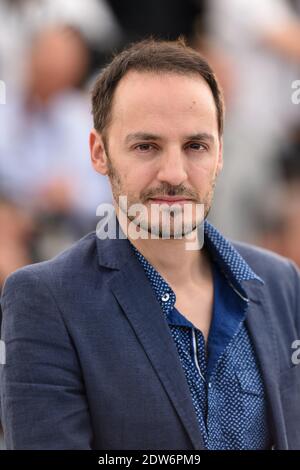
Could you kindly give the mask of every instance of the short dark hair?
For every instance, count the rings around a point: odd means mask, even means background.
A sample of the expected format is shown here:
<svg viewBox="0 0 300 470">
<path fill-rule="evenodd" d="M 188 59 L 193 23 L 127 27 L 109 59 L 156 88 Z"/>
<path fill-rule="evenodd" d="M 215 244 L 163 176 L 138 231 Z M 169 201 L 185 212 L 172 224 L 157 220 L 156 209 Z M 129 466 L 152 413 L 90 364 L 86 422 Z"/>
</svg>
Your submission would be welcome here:
<svg viewBox="0 0 300 470">
<path fill-rule="evenodd" d="M 92 92 L 92 112 L 95 129 L 99 132 L 104 133 L 110 123 L 112 104 L 114 93 L 117 86 L 126 73 L 132 70 L 141 72 L 174 73 L 184 75 L 200 75 L 208 84 L 213 96 L 215 102 L 217 113 L 217 119 L 219 135 L 223 134 L 224 109 L 224 105 L 222 92 L 214 73 L 207 61 L 196 51 L 185 44 L 184 40 L 180 39 L 173 41 L 160 41 L 152 39 L 147 39 L 133 44 L 115 56 L 112 60 L 100 73 L 94 85 Z"/>
</svg>

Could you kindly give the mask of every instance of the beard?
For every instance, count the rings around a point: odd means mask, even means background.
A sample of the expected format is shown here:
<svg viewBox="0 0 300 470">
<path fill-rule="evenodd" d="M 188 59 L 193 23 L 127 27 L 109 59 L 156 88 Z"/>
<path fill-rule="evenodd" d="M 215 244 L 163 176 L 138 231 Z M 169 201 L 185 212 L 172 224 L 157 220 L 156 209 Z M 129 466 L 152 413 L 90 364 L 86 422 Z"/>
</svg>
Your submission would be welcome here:
<svg viewBox="0 0 300 470">
<path fill-rule="evenodd" d="M 108 176 L 110 181 L 113 197 L 118 207 L 127 218 L 131 222 L 155 238 L 181 238 L 194 232 L 197 227 L 201 225 L 208 215 L 211 207 L 216 181 L 216 175 L 212 175 L 208 189 L 204 195 L 200 195 L 197 191 L 186 187 L 182 184 L 175 186 L 163 181 L 158 187 L 139 192 L 139 194 L 128 192 L 119 172 L 116 169 L 107 154 L 108 162 Z M 151 203 L 151 199 L 160 196 L 179 196 L 185 199 L 189 199 L 188 204 L 180 205 L 175 202 L 171 205 L 165 204 Z M 137 206 L 140 210 L 136 211 Z"/>
</svg>

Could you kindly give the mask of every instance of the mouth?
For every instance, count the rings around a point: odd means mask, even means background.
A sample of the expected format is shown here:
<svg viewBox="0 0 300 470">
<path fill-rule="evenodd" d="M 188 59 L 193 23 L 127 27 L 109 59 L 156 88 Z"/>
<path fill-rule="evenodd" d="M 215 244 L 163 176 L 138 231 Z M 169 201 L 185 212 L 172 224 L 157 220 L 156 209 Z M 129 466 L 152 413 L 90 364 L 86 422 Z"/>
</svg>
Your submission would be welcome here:
<svg viewBox="0 0 300 470">
<path fill-rule="evenodd" d="M 181 196 L 182 197 L 163 197 L 149 198 L 149 201 L 158 204 L 166 204 L 170 205 L 175 204 L 183 204 L 192 202 L 194 200 L 187 198 L 185 198 Z"/>
</svg>

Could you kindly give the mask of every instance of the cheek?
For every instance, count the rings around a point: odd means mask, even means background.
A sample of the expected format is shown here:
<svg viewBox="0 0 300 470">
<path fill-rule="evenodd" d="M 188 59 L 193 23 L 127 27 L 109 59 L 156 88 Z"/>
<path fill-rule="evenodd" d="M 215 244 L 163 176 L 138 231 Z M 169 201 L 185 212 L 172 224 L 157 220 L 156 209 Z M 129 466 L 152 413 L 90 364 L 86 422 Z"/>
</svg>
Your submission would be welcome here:
<svg viewBox="0 0 300 470">
<path fill-rule="evenodd" d="M 188 176 L 189 174 L 189 180 L 192 185 L 198 187 L 204 187 L 209 186 L 212 179 L 215 173 L 215 167 L 210 164 L 205 165 L 201 165 L 197 164 L 198 165 L 191 165 L 189 169 Z"/>
<path fill-rule="evenodd" d="M 218 164 L 218 156 L 216 155 L 208 154 L 203 156 L 203 158 L 199 158 L 191 159 L 188 166 L 189 170 L 189 174 L 192 179 L 202 180 L 202 182 L 209 184 L 212 179 L 216 173 Z"/>
<path fill-rule="evenodd" d="M 149 174 L 145 171 L 140 171 L 139 172 L 137 168 L 133 168 L 131 164 L 130 166 L 124 168 L 124 172 L 121 172 L 122 189 L 126 194 L 131 195 L 135 198 L 139 196 L 145 189 L 151 185 L 151 180 L 149 180 Z"/>
<path fill-rule="evenodd" d="M 210 193 L 212 188 L 216 173 L 214 168 L 210 165 L 211 166 L 204 166 L 196 168 L 194 167 L 193 171 L 189 173 L 189 177 L 188 179 L 189 185 L 197 191 L 200 197 L 205 197 L 209 193 Z"/>
<path fill-rule="evenodd" d="M 151 162 L 142 161 L 136 162 L 131 161 L 127 163 L 124 163 L 121 175 L 125 175 L 123 179 L 127 181 L 128 186 L 138 191 L 150 186 L 155 179 L 157 173 L 157 169 L 155 165 Z"/>
</svg>

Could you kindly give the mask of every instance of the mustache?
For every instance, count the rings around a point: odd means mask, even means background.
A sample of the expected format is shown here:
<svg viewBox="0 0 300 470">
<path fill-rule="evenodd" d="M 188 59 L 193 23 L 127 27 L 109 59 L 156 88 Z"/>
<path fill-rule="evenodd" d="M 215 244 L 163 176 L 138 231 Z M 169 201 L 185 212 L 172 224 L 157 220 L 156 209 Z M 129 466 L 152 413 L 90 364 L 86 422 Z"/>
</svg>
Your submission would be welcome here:
<svg viewBox="0 0 300 470">
<path fill-rule="evenodd" d="M 182 196 L 190 199 L 199 200 L 199 196 L 198 192 L 188 188 L 181 184 L 176 186 L 171 185 L 168 183 L 164 183 L 158 187 L 147 190 L 142 192 L 141 197 L 143 201 L 145 201 L 150 198 L 154 198 L 157 196 Z"/>
</svg>

